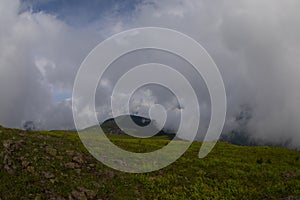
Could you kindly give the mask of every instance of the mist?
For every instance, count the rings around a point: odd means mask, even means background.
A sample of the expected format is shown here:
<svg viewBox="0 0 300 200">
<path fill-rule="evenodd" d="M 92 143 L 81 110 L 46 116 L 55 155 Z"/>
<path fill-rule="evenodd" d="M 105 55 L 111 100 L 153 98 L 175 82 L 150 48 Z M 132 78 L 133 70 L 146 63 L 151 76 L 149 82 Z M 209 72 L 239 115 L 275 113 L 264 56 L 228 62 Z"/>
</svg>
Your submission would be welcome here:
<svg viewBox="0 0 300 200">
<path fill-rule="evenodd" d="M 292 148 L 300 148 L 300 94 L 298 88 L 300 84 L 300 16 L 299 12 L 300 2 L 296 0 L 281 1 L 277 0 L 244 0 L 215 1 L 195 0 L 188 1 L 180 0 L 156 0 L 136 2 L 134 7 L 130 11 L 107 14 L 105 18 L 99 17 L 91 21 L 76 23 L 77 18 L 55 16 L 55 12 L 24 10 L 24 3 L 14 0 L 1 0 L 0 5 L 0 24 L 0 124 L 10 127 L 21 127 L 24 122 L 33 121 L 40 125 L 39 129 L 74 129 L 70 99 L 75 75 L 81 63 L 92 48 L 112 34 L 135 27 L 152 26 L 171 28 L 189 35 L 205 47 L 216 63 L 223 77 L 226 89 L 228 106 L 226 122 L 222 135 L 228 135 L 234 131 L 244 133 L 249 140 L 259 144 L 283 145 Z M 117 78 L 125 71 L 134 66 L 151 61 L 162 62 L 177 69 L 189 78 L 198 95 L 201 112 L 201 120 L 198 139 L 202 138 L 210 120 L 210 106 L 209 95 L 202 79 L 194 76 L 188 64 L 170 55 L 152 51 L 146 51 L 129 55 L 113 64 L 99 85 L 96 98 L 99 122 L 111 117 L 110 95 Z M 162 89 L 147 87 L 136 93 L 131 106 L 133 114 L 147 115 L 147 108 L 156 102 L 166 106 L 168 112 L 168 119 L 165 128 L 169 130 L 176 130 L 179 118 L 178 109 L 178 101 L 174 100 L 171 94 Z"/>
</svg>

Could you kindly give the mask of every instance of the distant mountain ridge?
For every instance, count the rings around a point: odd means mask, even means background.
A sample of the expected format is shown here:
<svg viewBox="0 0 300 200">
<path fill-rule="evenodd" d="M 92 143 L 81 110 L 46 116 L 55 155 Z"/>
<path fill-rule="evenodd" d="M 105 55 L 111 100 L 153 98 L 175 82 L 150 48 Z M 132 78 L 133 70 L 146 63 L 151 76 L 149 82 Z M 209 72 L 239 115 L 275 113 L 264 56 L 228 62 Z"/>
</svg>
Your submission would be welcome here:
<svg viewBox="0 0 300 200">
<path fill-rule="evenodd" d="M 111 118 L 106 120 L 102 123 L 100 125 L 103 130 L 108 134 L 125 134 L 118 126 L 116 122 L 116 118 L 118 121 L 127 120 L 128 117 L 130 117 L 135 124 L 141 127 L 144 127 L 149 125 L 151 126 L 151 119 L 144 117 L 136 115 L 121 115 L 115 118 Z M 167 132 L 163 130 L 156 130 L 159 132 L 154 136 L 167 136 L 171 138 L 175 137 L 176 134 L 174 133 Z M 152 128 L 155 130 L 156 127 L 151 127 Z"/>
</svg>

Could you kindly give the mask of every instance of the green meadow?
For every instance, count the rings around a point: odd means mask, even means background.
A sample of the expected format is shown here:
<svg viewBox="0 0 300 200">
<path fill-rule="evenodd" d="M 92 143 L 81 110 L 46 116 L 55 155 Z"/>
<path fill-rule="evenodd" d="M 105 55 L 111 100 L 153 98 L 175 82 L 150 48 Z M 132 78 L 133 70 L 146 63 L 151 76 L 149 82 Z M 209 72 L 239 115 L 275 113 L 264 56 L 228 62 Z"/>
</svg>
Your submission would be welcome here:
<svg viewBox="0 0 300 200">
<path fill-rule="evenodd" d="M 200 142 L 194 142 L 181 158 L 171 165 L 158 171 L 142 174 L 131 174 L 110 169 L 90 155 L 81 142 L 77 133 L 69 131 L 25 131 L 0 127 L 0 169 L 0 199 L 196 199 L 300 199 L 300 152 L 283 148 L 262 146 L 258 147 L 237 146 L 223 142 L 218 143 L 210 154 L 203 159 L 198 159 L 198 152 L 201 146 Z M 155 137 L 150 139 L 137 139 L 123 135 L 110 135 L 109 137 L 112 142 L 124 149 L 135 152 L 149 152 L 161 148 L 169 143 L 169 138 L 164 136 Z"/>
</svg>

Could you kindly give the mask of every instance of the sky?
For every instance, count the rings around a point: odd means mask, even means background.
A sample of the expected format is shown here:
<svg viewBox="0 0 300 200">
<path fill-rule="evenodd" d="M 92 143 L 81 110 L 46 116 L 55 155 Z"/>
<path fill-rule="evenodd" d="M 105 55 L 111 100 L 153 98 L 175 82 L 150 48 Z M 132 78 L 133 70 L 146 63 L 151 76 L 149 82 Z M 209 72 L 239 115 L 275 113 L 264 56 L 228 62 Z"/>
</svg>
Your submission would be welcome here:
<svg viewBox="0 0 300 200">
<path fill-rule="evenodd" d="M 9 127 L 22 128 L 22 124 L 27 121 L 34 121 L 40 129 L 74 129 L 71 106 L 72 88 L 77 71 L 83 60 L 96 45 L 113 34 L 132 28 L 150 26 L 169 28 L 183 32 L 202 44 L 215 61 L 223 77 L 227 93 L 228 109 L 223 134 L 228 134 L 235 130 L 241 130 L 253 140 L 260 143 L 286 144 L 292 148 L 300 148 L 300 95 L 299 91 L 300 79 L 300 15 L 298 11 L 300 4 L 299 0 L 243 0 L 214 1 L 200 0 L 130 0 L 126 1 L 114 0 L 69 1 L 65 0 L 0 0 L 0 7 L 0 124 Z M 96 96 L 96 108 L 100 122 L 112 116 L 109 106 L 110 95 L 117 78 L 123 72 L 135 65 L 154 61 L 167 64 L 179 70 L 190 79 L 199 99 L 201 118 L 199 138 L 206 129 L 210 118 L 210 102 L 206 87 L 201 77 L 195 77 L 188 63 L 167 53 L 146 51 L 132 53 L 114 63 L 99 84 Z M 158 102 L 168 109 L 168 118 L 165 129 L 176 130 L 178 120 L 178 103 L 171 94 L 162 88 L 145 87 L 137 91 L 131 103 L 131 109 L 134 114 L 147 115 L 147 108 Z"/>
</svg>

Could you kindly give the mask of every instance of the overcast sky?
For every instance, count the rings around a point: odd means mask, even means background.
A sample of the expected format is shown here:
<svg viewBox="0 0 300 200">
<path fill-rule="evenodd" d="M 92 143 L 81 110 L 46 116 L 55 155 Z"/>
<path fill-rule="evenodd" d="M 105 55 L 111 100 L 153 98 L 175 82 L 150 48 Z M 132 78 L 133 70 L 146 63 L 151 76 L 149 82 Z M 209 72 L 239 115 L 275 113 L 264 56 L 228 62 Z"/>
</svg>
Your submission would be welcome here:
<svg viewBox="0 0 300 200">
<path fill-rule="evenodd" d="M 227 134 L 234 130 L 244 129 L 249 133 L 252 139 L 265 142 L 282 143 L 287 142 L 292 147 L 300 147 L 300 88 L 300 25 L 300 0 L 235 0 L 221 1 L 193 0 L 189 1 L 181 0 L 94 0 L 86 1 L 76 0 L 72 1 L 62 0 L 0 0 L 0 124 L 10 127 L 21 127 L 25 121 L 34 121 L 43 129 L 74 129 L 71 106 L 72 87 L 76 73 L 82 61 L 97 44 L 113 34 L 135 27 L 156 26 L 174 29 L 189 35 L 205 47 L 218 66 L 223 77 L 227 92 L 228 110 L 224 133 Z M 130 54 L 113 64 L 100 83 L 96 97 L 99 120 L 102 121 L 112 116 L 109 108 L 110 96 L 117 77 L 134 65 L 156 61 L 176 68 L 189 78 L 198 96 L 201 109 L 201 132 L 205 131 L 210 117 L 210 103 L 205 85 L 200 77 L 194 77 L 189 64 L 167 53 L 156 51 L 143 51 Z M 147 107 L 158 102 L 165 106 L 169 112 L 166 128 L 176 129 L 178 121 L 178 103 L 171 94 L 162 88 L 144 87 L 134 95 L 131 107 L 133 113 L 147 115 Z M 250 117 L 244 122 L 237 121 L 236 117 L 245 109 Z"/>
</svg>

